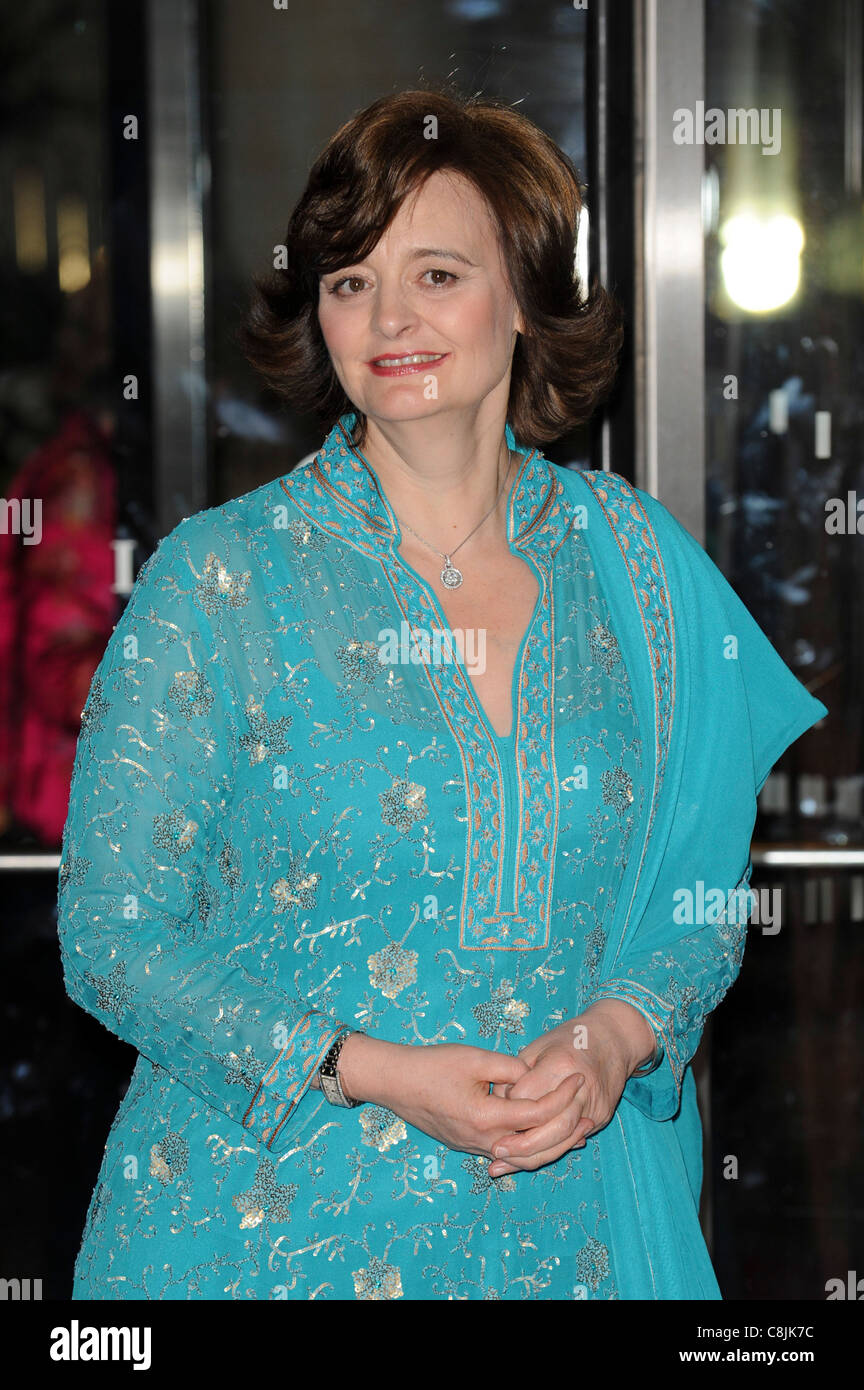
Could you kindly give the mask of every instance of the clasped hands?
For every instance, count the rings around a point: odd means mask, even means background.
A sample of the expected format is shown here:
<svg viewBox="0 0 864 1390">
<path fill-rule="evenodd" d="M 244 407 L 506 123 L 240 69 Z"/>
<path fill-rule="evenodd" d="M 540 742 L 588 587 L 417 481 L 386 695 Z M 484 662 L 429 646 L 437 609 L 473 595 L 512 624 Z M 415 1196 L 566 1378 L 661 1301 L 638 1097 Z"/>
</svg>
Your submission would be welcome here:
<svg viewBox="0 0 864 1390">
<path fill-rule="evenodd" d="M 560 1095 L 560 1109 L 555 1116 L 539 1126 L 507 1134 L 495 1143 L 488 1171 L 491 1178 L 522 1170 L 534 1170 L 560 1157 L 571 1149 L 584 1147 L 588 1136 L 604 1127 L 613 1116 L 629 1076 L 654 1049 L 654 1033 L 639 1011 L 621 1000 L 599 1000 L 579 1015 L 536 1039 L 520 1050 L 517 1055 L 528 1067 L 515 1082 L 497 1082 L 489 1093 L 495 1097 L 514 1100 L 539 1099 L 554 1091 Z"/>
</svg>

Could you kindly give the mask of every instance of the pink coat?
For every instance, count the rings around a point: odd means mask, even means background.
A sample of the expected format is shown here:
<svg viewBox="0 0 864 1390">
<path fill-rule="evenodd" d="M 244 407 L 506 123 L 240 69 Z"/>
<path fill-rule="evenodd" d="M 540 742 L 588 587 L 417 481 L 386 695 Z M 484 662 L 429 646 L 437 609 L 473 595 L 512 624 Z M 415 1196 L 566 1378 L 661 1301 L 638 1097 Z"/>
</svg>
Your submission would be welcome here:
<svg viewBox="0 0 864 1390">
<path fill-rule="evenodd" d="M 41 542 L 25 545 L 23 535 L 0 532 L 0 808 L 46 846 L 59 846 L 68 807 L 69 789 L 81 714 L 92 677 L 119 614 L 118 597 L 113 593 L 116 486 L 107 436 L 85 410 L 75 410 L 66 416 L 57 434 L 28 457 L 6 490 L 5 500 L 30 498 L 32 519 L 34 499 L 41 499 Z M 2 508 L 0 526 L 9 510 Z"/>
</svg>

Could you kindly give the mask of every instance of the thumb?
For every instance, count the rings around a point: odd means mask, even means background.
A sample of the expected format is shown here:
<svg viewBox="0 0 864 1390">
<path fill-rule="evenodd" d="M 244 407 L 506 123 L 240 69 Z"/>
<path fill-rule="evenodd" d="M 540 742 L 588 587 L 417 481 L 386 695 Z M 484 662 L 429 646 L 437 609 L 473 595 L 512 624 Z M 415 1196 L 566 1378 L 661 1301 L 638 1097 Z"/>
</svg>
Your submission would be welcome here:
<svg viewBox="0 0 864 1390">
<path fill-rule="evenodd" d="M 514 1082 L 520 1078 L 528 1068 L 525 1062 L 516 1057 L 500 1053 L 490 1052 L 487 1054 L 488 1060 L 484 1065 L 483 1076 L 490 1082 Z"/>
</svg>

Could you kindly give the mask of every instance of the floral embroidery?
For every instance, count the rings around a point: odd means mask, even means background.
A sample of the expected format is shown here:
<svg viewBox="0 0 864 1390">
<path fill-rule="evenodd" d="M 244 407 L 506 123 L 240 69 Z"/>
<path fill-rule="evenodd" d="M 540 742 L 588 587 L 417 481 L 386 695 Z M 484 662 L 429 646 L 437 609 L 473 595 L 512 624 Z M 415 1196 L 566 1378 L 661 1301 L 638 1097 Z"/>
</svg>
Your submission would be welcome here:
<svg viewBox="0 0 864 1390">
<path fill-rule="evenodd" d="M 603 799 L 605 803 L 612 805 L 619 815 L 623 815 L 630 807 L 633 801 L 633 783 L 632 778 L 622 767 L 617 767 L 612 770 L 603 772 L 601 778 L 603 789 Z"/>
<path fill-rule="evenodd" d="M 293 856 L 287 874 L 281 877 L 272 885 L 270 890 L 274 903 L 274 909 L 278 914 L 284 911 L 290 906 L 299 906 L 307 910 L 315 906 L 321 876 L 320 872 L 309 871 L 306 860 Z"/>
<path fill-rule="evenodd" d="M 610 1268 L 608 1247 L 594 1237 L 590 1237 L 576 1256 L 576 1267 L 577 1279 L 590 1287 L 595 1292 L 602 1280 L 608 1277 Z"/>
<path fill-rule="evenodd" d="M 153 843 L 158 848 L 166 851 L 170 858 L 176 861 L 183 855 L 189 853 L 193 847 L 198 829 L 197 823 L 186 816 L 184 812 L 179 809 L 169 814 L 162 814 L 154 817 Z"/>
<path fill-rule="evenodd" d="M 259 1086 L 262 1069 L 260 1064 L 252 1053 L 250 1049 L 246 1049 L 241 1056 L 231 1052 L 225 1060 L 227 1084 L 238 1084 L 248 1091 L 255 1093 Z"/>
<path fill-rule="evenodd" d="M 416 951 L 407 949 L 399 945 L 391 944 L 368 958 L 370 981 L 373 987 L 379 990 L 385 998 L 393 999 L 409 985 L 416 981 L 418 956 Z"/>
<path fill-rule="evenodd" d="M 96 991 L 98 1007 L 115 1017 L 118 1021 L 122 1021 L 126 1013 L 131 1007 L 135 992 L 134 987 L 127 983 L 125 962 L 119 961 L 108 975 L 102 978 L 88 971 L 86 978 Z"/>
<path fill-rule="evenodd" d="M 81 715 L 81 731 L 84 737 L 88 738 L 102 728 L 106 716 L 110 710 L 110 702 L 104 698 L 101 679 L 96 675 L 93 680 L 88 697 Z"/>
<path fill-rule="evenodd" d="M 167 692 L 168 698 L 178 707 L 185 717 L 202 717 L 208 713 L 213 703 L 214 693 L 203 673 L 199 671 L 186 671 L 177 673 Z"/>
<path fill-rule="evenodd" d="M 82 886 L 86 883 L 88 874 L 92 866 L 90 860 L 75 854 L 70 850 L 66 858 L 62 862 L 59 873 L 59 887 L 61 892 L 70 886 Z"/>
<path fill-rule="evenodd" d="M 362 1108 L 360 1115 L 360 1123 L 363 1134 L 363 1143 L 371 1146 L 383 1153 L 408 1137 L 405 1123 L 400 1117 L 384 1107 L 368 1105 Z"/>
<path fill-rule="evenodd" d="M 298 548 L 319 551 L 324 549 L 327 543 L 327 538 L 325 533 L 304 518 L 294 518 L 287 528 L 288 534 L 293 542 Z"/>
<path fill-rule="evenodd" d="M 337 648 L 335 653 L 343 668 L 347 679 L 362 685 L 373 684 L 382 674 L 382 665 L 379 654 L 381 648 L 371 639 L 360 641 L 355 639 Z"/>
<path fill-rule="evenodd" d="M 606 624 L 599 623 L 586 634 L 587 641 L 591 652 L 592 660 L 599 664 L 607 673 L 611 673 L 614 668 L 620 661 L 621 657 L 617 639 Z"/>
<path fill-rule="evenodd" d="M 293 721 L 293 715 L 284 715 L 275 720 L 270 720 L 259 703 L 250 695 L 246 709 L 246 717 L 252 731 L 242 735 L 239 740 L 240 746 L 248 752 L 250 765 L 261 762 L 270 755 L 284 754 L 290 750 L 287 735 Z"/>
<path fill-rule="evenodd" d="M 368 1267 L 356 1270 L 353 1274 L 356 1297 L 363 1300 L 382 1300 L 399 1298 L 403 1295 L 400 1270 L 396 1267 L 375 1258 L 370 1260 Z"/>
<path fill-rule="evenodd" d="M 218 902 L 218 893 L 214 886 L 202 875 L 198 877 L 195 893 L 195 900 L 199 926 L 205 928 L 208 920 Z"/>
<path fill-rule="evenodd" d="M 275 1164 L 270 1160 L 263 1157 L 259 1162 L 253 1186 L 247 1191 L 242 1192 L 233 1198 L 233 1206 L 244 1215 L 240 1225 L 242 1230 L 257 1226 L 266 1219 L 278 1222 L 288 1221 L 291 1217 L 290 1207 L 297 1195 L 298 1189 L 296 1183 L 281 1183 L 277 1180 Z"/>
<path fill-rule="evenodd" d="M 213 616 L 226 606 L 232 609 L 240 609 L 249 602 L 247 590 L 251 580 L 251 571 L 232 575 L 216 555 L 211 553 L 206 558 L 203 578 L 196 588 L 196 598 L 207 615 Z"/>
<path fill-rule="evenodd" d="M 231 843 L 226 843 L 220 852 L 217 860 L 220 875 L 225 883 L 233 890 L 238 890 L 241 884 L 242 866 L 242 859 L 239 847 Z"/>
<path fill-rule="evenodd" d="M 517 1034 L 524 1034 L 525 1030 L 524 1020 L 531 1011 L 527 1002 L 514 999 L 512 995 L 512 984 L 505 980 L 498 986 L 491 1000 L 476 1005 L 472 1011 L 478 1022 L 480 1037 L 490 1037 L 501 1028 L 510 1033 Z"/>
<path fill-rule="evenodd" d="M 462 1160 L 460 1166 L 472 1178 L 471 1194 L 485 1193 L 494 1187 L 495 1191 L 515 1191 L 515 1174 L 505 1174 L 498 1178 L 491 1178 L 488 1171 L 488 1164 L 478 1157 L 472 1155 Z"/>
<path fill-rule="evenodd" d="M 381 793 L 379 798 L 382 805 L 382 817 L 386 824 L 393 825 L 403 833 L 407 833 L 415 822 L 423 820 L 427 814 L 424 787 L 406 779 L 397 779 L 390 788 Z"/>
<path fill-rule="evenodd" d="M 158 1179 L 163 1186 L 167 1185 L 185 1172 L 188 1164 L 189 1144 L 181 1134 L 169 1133 L 159 1142 L 151 1146 L 150 1175 Z"/>
</svg>

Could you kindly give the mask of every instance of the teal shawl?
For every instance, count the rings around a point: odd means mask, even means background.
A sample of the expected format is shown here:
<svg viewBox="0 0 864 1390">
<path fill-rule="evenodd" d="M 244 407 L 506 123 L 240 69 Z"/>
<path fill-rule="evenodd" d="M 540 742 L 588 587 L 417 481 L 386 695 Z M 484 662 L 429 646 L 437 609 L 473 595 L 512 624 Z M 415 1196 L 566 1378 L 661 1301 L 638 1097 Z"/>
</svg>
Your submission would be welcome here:
<svg viewBox="0 0 864 1390">
<path fill-rule="evenodd" d="M 751 842 L 758 793 L 782 752 L 828 711 L 793 675 L 710 558 L 662 504 L 613 473 L 572 473 L 566 489 L 578 488 L 599 571 L 615 579 L 606 586 L 639 708 L 640 727 L 654 733 L 644 741 L 652 757 L 653 792 L 642 843 L 632 855 L 604 952 L 598 997 L 620 998 L 640 1009 L 662 1041 L 662 1062 L 648 1075 L 629 1079 L 606 1139 L 604 1181 L 615 1196 L 608 1212 L 621 1298 L 721 1298 L 697 1217 L 702 1171 L 701 1127 L 691 1063 L 707 1016 L 725 994 L 740 969 L 745 942 Z M 682 914 L 683 891 L 692 893 L 696 911 Z"/>
</svg>

